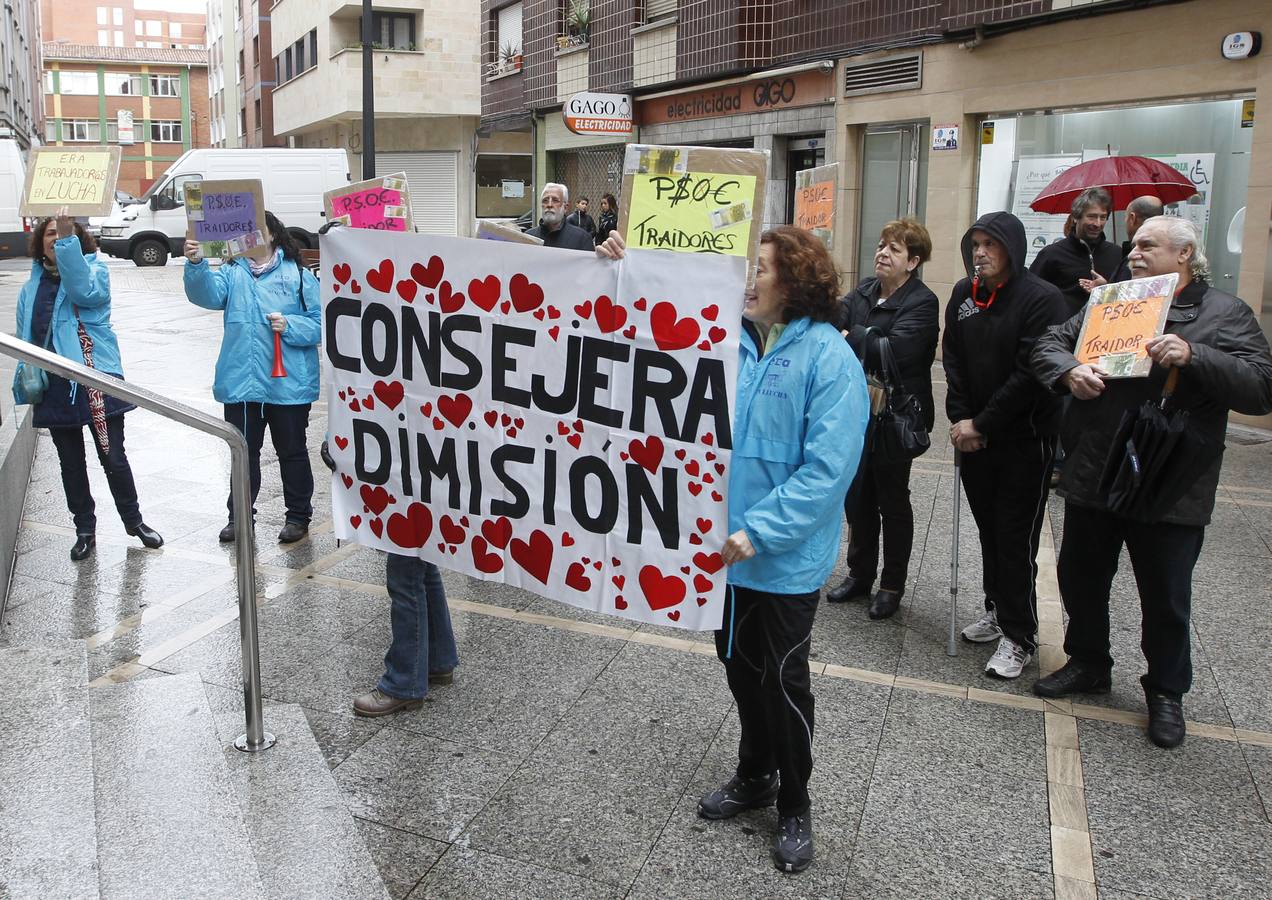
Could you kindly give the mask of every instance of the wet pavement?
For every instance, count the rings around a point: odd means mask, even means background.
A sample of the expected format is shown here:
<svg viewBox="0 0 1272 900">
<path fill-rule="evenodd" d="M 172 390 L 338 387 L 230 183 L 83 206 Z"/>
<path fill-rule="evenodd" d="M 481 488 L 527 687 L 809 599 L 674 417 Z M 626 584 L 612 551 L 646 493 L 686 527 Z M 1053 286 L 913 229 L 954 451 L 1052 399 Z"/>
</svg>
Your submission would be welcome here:
<svg viewBox="0 0 1272 900">
<path fill-rule="evenodd" d="M 332 538 L 328 487 L 320 477 L 310 538 L 287 547 L 273 541 L 284 515 L 276 463 L 267 446 L 257 518 L 262 671 L 267 729 L 314 744 L 329 769 L 318 778 L 355 823 L 321 832 L 366 847 L 391 897 L 1086 897 L 1265 896 L 1272 879 L 1272 616 L 1272 488 L 1270 435 L 1239 429 L 1230 436 L 1220 496 L 1195 578 L 1193 636 L 1195 687 L 1185 702 L 1191 734 L 1182 749 L 1154 749 L 1143 732 L 1138 600 L 1126 561 L 1113 590 L 1114 691 L 1106 696 L 1044 703 L 1028 693 L 1034 677 L 1061 664 L 1062 621 L 1053 568 L 1064 516 L 1053 498 L 1040 561 L 1041 658 L 1016 682 L 991 681 L 981 673 L 993 645 L 961 645 L 958 657 L 946 656 L 953 473 L 948 447 L 934 448 L 914 468 L 915 547 L 903 609 L 892 621 L 870 622 L 861 603 L 820 608 L 813 638 L 816 763 L 811 787 L 818 856 L 808 873 L 782 877 L 768 862 L 772 809 L 712 824 L 695 817 L 696 798 L 731 774 L 738 735 L 736 715 L 708 636 L 626 624 L 519 591 L 448 573 L 446 581 L 461 659 L 454 685 L 436 688 L 422 710 L 375 721 L 354 719 L 349 702 L 378 678 L 389 634 L 383 555 Z M 22 520 L 15 575 L 0 631 L 0 648 L 48 647 L 83 641 L 89 703 L 108 697 L 120 712 L 199 689 L 221 743 L 243 731 L 233 548 L 215 539 L 224 521 L 229 455 L 223 444 L 143 411 L 128 415 L 127 444 L 146 521 L 167 539 L 163 550 L 147 551 L 123 532 L 97 464 L 89 466 L 99 517 L 97 553 L 78 565 L 66 555 L 73 539 L 52 444 L 41 434 Z M 114 321 L 129 379 L 218 416 L 209 386 L 221 335 L 221 316 L 186 303 L 176 262 L 159 270 L 112 263 Z M 979 564 L 973 524 L 964 506 L 958 619 L 962 625 L 980 613 Z M 130 819 L 100 805 L 104 772 L 99 765 L 96 830 L 103 897 L 119 835 Z M 0 308 L 7 320 L 26 269 L 0 265 Z M 318 403 L 310 427 L 315 472 L 326 407 Z M 269 894 L 261 843 L 270 835 L 258 825 L 247 832 Z M 284 893 L 307 894 L 303 876 Z M 0 786 L 17 775 L 0 767 Z M 95 720 L 91 741 L 107 735 Z"/>
</svg>

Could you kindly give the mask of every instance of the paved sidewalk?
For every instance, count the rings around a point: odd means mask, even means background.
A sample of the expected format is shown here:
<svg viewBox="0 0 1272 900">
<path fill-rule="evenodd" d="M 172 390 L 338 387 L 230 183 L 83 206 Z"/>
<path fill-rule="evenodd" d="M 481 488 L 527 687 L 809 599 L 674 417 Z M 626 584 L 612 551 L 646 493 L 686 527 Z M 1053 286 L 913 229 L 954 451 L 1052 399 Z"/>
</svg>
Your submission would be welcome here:
<svg viewBox="0 0 1272 900">
<path fill-rule="evenodd" d="M 267 449 L 258 518 L 262 679 L 271 702 L 300 703 L 393 897 L 1178 897 L 1266 897 L 1272 880 L 1272 577 L 1272 446 L 1257 432 L 1230 435 L 1219 501 L 1197 572 L 1194 601 L 1194 690 L 1184 701 L 1191 734 L 1182 749 L 1154 749 L 1143 732 L 1138 601 L 1128 563 L 1114 587 L 1114 692 L 1082 703 L 1043 702 L 1028 694 L 1039 662 L 1017 682 L 990 681 L 981 671 L 994 645 L 960 645 L 958 657 L 947 657 L 953 471 L 948 447 L 937 448 L 916 463 L 912 483 L 917 532 L 902 613 L 890 621 L 870 622 L 861 604 L 820 608 L 811 651 L 817 709 L 813 795 L 818 861 L 802 876 L 782 876 L 768 862 L 772 809 L 713 824 L 695 817 L 697 796 L 728 776 L 736 759 L 737 719 L 708 635 L 628 625 L 520 591 L 446 574 L 461 662 L 454 685 L 435 689 L 422 710 L 372 722 L 353 718 L 349 702 L 379 676 L 389 631 L 383 555 L 332 539 L 327 488 L 320 477 L 312 536 L 291 548 L 273 543 L 284 516 L 276 463 Z M 140 411 L 129 416 L 127 438 L 145 519 L 168 540 L 162 551 L 145 551 L 122 531 L 99 468 L 90 464 L 100 523 L 98 553 L 78 566 L 66 556 L 73 538 L 51 443 L 42 435 L 25 508 L 14 584 L 0 631 L 0 646 L 86 639 L 93 684 L 198 672 L 227 740 L 243 729 L 232 549 L 218 544 L 228 480 L 228 453 L 221 444 Z M 187 304 L 175 265 L 156 270 L 113 267 L 114 320 L 129 378 L 219 415 L 209 391 L 221 333 L 220 317 Z M 1061 664 L 1062 619 L 1052 562 L 1063 526 L 1062 506 L 1053 499 L 1040 562 L 1041 664 L 1045 672 Z M 962 626 L 980 613 L 979 557 L 971 515 L 963 508 L 958 621 Z M 326 406 L 317 405 L 310 430 L 315 471 Z M 18 284 L 1 280 L 0 307 Z"/>
</svg>

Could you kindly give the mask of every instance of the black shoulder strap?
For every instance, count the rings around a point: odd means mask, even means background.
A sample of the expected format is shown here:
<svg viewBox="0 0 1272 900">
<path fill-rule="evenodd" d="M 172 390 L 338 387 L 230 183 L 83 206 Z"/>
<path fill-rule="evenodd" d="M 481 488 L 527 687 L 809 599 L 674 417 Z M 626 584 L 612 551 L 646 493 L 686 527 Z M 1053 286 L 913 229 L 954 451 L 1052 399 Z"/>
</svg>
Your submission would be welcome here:
<svg viewBox="0 0 1272 900">
<path fill-rule="evenodd" d="M 303 274 L 304 276 L 304 268 L 297 259 L 295 262 L 298 272 L 299 282 L 299 294 L 301 306 L 303 311 L 307 311 L 307 304 L 305 298 Z"/>
</svg>

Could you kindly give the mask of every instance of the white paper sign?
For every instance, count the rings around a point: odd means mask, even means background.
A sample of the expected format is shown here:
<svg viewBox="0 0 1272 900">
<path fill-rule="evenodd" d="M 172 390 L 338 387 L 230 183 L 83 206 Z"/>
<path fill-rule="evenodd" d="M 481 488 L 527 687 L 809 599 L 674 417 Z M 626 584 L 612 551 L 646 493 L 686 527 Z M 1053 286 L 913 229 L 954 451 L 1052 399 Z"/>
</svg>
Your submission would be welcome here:
<svg viewBox="0 0 1272 900">
<path fill-rule="evenodd" d="M 1020 219 L 1025 228 L 1027 243 L 1026 266 L 1030 265 L 1039 251 L 1049 244 L 1064 237 L 1063 228 L 1068 215 L 1040 213 L 1031 210 L 1030 205 L 1047 185 L 1066 170 L 1082 161 L 1079 154 L 1056 156 L 1022 157 L 1018 160 L 1013 187 L 1012 213 Z"/>
<path fill-rule="evenodd" d="M 338 229 L 323 237 L 325 334 L 331 451 L 338 467 L 331 486 L 336 537 L 394 552 L 410 553 L 471 576 L 507 583 L 579 607 L 635 621 L 706 631 L 720 626 L 726 576 L 718 553 L 727 537 L 727 486 L 745 258 L 632 250 L 621 264 L 574 251 L 435 236 Z"/>
</svg>

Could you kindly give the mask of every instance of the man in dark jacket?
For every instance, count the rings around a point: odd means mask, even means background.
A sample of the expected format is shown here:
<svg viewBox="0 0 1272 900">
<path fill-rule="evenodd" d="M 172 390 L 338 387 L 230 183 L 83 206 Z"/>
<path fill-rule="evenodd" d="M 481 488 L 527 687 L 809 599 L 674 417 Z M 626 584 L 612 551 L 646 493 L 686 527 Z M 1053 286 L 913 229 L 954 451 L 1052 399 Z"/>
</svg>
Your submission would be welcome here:
<svg viewBox="0 0 1272 900">
<path fill-rule="evenodd" d="M 541 218 L 538 226 L 529 230 L 527 233 L 542 240 L 545 246 L 576 250 L 594 251 L 594 242 L 588 232 L 565 221 L 568 204 L 568 188 L 561 184 L 551 183 L 544 186 L 541 195 Z"/>
<path fill-rule="evenodd" d="M 1142 613 L 1142 646 L 1149 669 L 1141 680 L 1149 710 L 1149 738 L 1160 747 L 1176 747 L 1186 736 L 1181 696 L 1191 687 L 1190 633 L 1191 577 L 1213 509 L 1222 456 L 1195 472 L 1182 497 L 1151 522 L 1136 521 L 1110 512 L 1098 488 L 1105 459 L 1124 412 L 1161 397 L 1168 372 L 1178 369 L 1178 382 L 1166 408 L 1188 411 L 1190 428 L 1218 449 L 1222 448 L 1229 410 L 1256 416 L 1272 411 L 1272 352 L 1253 312 L 1241 299 L 1208 286 L 1206 261 L 1199 229 L 1186 219 L 1162 216 L 1148 220 L 1138 231 L 1130 258 L 1132 277 L 1179 273 L 1178 291 L 1167 315 L 1166 333 L 1146 344 L 1155 365 L 1147 378 L 1110 379 L 1099 367 L 1078 363 L 1073 354 L 1083 319 L 1075 317 L 1039 340 L 1031 361 L 1041 383 L 1076 398 L 1062 435 L 1070 456 L 1058 492 L 1066 499 L 1064 532 L 1058 564 L 1059 587 L 1069 620 L 1065 642 L 1067 665 L 1034 684 L 1034 693 L 1046 697 L 1107 692 L 1111 687 L 1109 596 L 1122 545 L 1126 544 L 1138 584 Z"/>
<path fill-rule="evenodd" d="M 1097 276 L 1111 281 L 1123 259 L 1120 247 L 1104 238 L 1104 229 L 1112 209 L 1112 198 L 1104 188 L 1087 188 L 1073 201 L 1071 209 L 1074 227 L 1066 237 L 1043 248 L 1030 266 L 1030 271 L 1059 288 L 1067 301 L 1070 315 L 1080 312 L 1088 300 L 1090 289 L 1081 283 Z"/>
<path fill-rule="evenodd" d="M 1134 244 L 1134 237 L 1139 227 L 1149 219 L 1164 214 L 1164 207 L 1160 199 L 1153 195 L 1143 195 L 1134 199 L 1127 207 L 1125 213 L 1125 227 L 1127 238 L 1122 245 L 1122 261 L 1113 277 L 1109 279 L 1099 276 L 1088 279 L 1080 279 L 1081 286 L 1088 292 L 1095 287 L 1110 282 L 1118 282 L 1128 280 L 1132 277 L 1129 262 L 1129 256 Z"/>
<path fill-rule="evenodd" d="M 1036 559 L 1059 418 L 1059 398 L 1040 387 L 1027 366 L 1035 343 L 1048 328 L 1068 318 L 1060 290 L 1025 269 L 1026 239 L 1022 223 L 1007 211 L 983 215 L 961 240 L 966 269 L 974 275 L 955 284 L 948 306 L 942 347 L 947 384 L 946 403 L 951 443 L 962 456 L 961 476 L 981 542 L 986 613 L 962 631 L 965 639 L 976 642 L 999 641 L 985 672 L 1001 678 L 1017 678 L 1036 650 Z"/>
<path fill-rule="evenodd" d="M 567 223 L 578 227 L 587 232 L 589 236 L 595 240 L 596 228 L 595 222 L 588 212 L 590 202 L 588 197 L 582 196 L 576 202 L 576 208 L 566 219 Z"/>
</svg>

